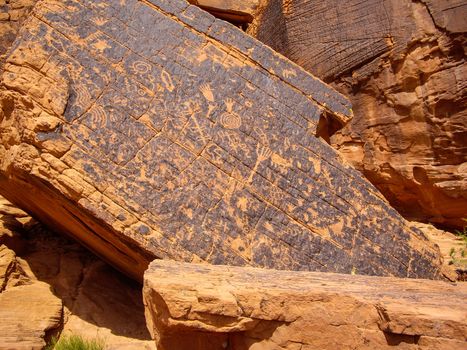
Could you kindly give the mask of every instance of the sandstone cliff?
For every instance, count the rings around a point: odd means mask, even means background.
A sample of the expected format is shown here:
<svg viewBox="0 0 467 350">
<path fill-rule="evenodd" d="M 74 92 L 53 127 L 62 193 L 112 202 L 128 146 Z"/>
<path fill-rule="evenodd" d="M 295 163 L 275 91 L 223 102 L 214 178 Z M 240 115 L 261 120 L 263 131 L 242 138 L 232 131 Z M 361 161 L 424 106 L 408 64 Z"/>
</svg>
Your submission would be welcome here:
<svg viewBox="0 0 467 350">
<path fill-rule="evenodd" d="M 465 61 L 467 4 L 465 0 L 443 1 L 382 0 L 320 1 L 291 0 L 287 1 L 270 0 L 261 10 L 249 31 L 261 40 L 334 86 L 351 99 L 355 116 L 352 121 L 330 139 L 331 144 L 367 177 L 400 212 L 413 219 L 422 220 L 458 228 L 463 226 L 462 218 L 467 215 L 467 139 L 466 88 L 467 68 Z M 330 125 L 330 134 L 337 128 Z"/>
<path fill-rule="evenodd" d="M 146 329 L 140 285 L 122 275 L 77 244 L 51 231 L 0 197 L 0 350 L 20 350 L 43 349 L 46 343 L 51 337 L 70 332 L 91 338 L 99 337 L 104 340 L 108 349 L 119 350 L 155 350 L 155 345 Z"/>
</svg>

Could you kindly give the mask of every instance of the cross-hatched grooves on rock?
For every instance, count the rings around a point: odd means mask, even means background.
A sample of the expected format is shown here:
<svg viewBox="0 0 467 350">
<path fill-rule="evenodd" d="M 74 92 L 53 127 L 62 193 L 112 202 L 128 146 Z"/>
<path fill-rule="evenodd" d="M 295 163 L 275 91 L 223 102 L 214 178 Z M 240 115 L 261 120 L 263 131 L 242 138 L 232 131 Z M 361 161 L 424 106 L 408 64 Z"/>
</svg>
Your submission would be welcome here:
<svg viewBox="0 0 467 350">
<path fill-rule="evenodd" d="M 181 0 L 137 1 L 43 0 L 37 4 L 9 54 L 2 74 L 1 101 L 0 191 L 8 198 L 52 226 L 65 231 L 125 272 L 140 280 L 149 261 L 158 258 L 299 270 L 315 270 L 367 274 L 438 278 L 440 262 L 439 252 L 431 246 L 421 233 L 410 227 L 357 171 L 345 164 L 334 150 L 314 136 L 320 115 L 325 113 L 345 123 L 351 116 L 351 107 L 346 99 L 319 80 L 238 29 Z"/>
</svg>

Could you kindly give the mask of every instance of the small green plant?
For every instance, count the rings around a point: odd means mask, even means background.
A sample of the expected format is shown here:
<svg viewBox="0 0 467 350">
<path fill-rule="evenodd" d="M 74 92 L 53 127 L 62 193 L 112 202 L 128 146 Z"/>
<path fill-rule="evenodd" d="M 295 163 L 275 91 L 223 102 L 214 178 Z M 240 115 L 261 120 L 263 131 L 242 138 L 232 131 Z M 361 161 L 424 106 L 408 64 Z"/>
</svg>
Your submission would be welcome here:
<svg viewBox="0 0 467 350">
<path fill-rule="evenodd" d="M 462 265 L 467 263 L 465 260 L 467 247 L 467 225 L 464 227 L 462 231 L 456 230 L 455 232 L 456 234 L 462 241 L 461 247 L 456 250 L 453 246 L 450 250 L 450 254 L 449 254 L 451 258 L 450 264 Z M 467 223 L 467 219 L 466 218 L 462 219 Z"/>
<path fill-rule="evenodd" d="M 104 350 L 105 346 L 103 339 L 85 339 L 78 335 L 64 335 L 58 339 L 54 337 L 49 345 L 46 349 L 49 350 Z"/>
</svg>

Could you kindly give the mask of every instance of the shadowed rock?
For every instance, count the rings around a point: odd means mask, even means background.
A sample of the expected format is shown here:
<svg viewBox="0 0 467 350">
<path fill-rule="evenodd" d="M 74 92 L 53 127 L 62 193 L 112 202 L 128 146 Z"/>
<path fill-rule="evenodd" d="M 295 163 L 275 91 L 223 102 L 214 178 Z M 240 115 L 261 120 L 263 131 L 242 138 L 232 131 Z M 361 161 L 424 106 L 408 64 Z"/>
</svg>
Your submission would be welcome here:
<svg viewBox="0 0 467 350">
<path fill-rule="evenodd" d="M 326 273 L 280 271 L 235 267 L 199 265 L 155 260 L 146 272 L 143 292 L 146 308 L 146 319 L 155 339 L 158 350 L 250 349 L 277 350 L 310 349 L 332 350 L 337 349 L 401 349 L 414 350 L 431 349 L 460 350 L 465 349 L 467 334 L 467 308 L 465 302 L 467 295 L 467 284 L 456 285 L 435 281 L 345 275 Z"/>
<path fill-rule="evenodd" d="M 315 135 L 320 118 L 330 118 L 343 125 L 351 118 L 350 104 L 346 99 L 319 80 L 238 29 L 183 1 L 62 1 L 46 0 L 38 3 L 7 58 L 1 78 L 0 191 L 8 198 L 49 225 L 69 234 L 131 276 L 140 279 L 149 262 L 156 257 L 192 262 L 204 261 L 216 264 L 249 265 L 282 269 L 332 271 L 336 272 L 434 278 L 439 278 L 440 259 L 438 250 L 434 249 L 420 232 L 410 227 L 357 171 L 345 164 L 335 151 Z"/>
</svg>

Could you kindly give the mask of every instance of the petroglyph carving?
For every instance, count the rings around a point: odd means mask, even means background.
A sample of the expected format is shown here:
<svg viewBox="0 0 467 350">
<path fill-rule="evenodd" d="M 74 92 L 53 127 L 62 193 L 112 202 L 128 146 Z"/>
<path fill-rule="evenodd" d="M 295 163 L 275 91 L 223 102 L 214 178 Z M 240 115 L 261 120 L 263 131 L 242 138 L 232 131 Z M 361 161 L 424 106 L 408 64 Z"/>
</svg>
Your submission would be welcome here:
<svg viewBox="0 0 467 350">
<path fill-rule="evenodd" d="M 200 89 L 202 93 L 206 100 L 210 102 L 214 102 L 214 96 L 211 88 L 209 84 L 205 83 L 207 84 L 203 84 Z"/>
<path fill-rule="evenodd" d="M 233 100 L 229 98 L 225 102 L 227 112 L 224 112 L 220 117 L 220 122 L 225 128 L 230 129 L 238 129 L 241 125 L 241 118 L 237 114 L 233 112 L 233 108 L 234 102 Z"/>
<path fill-rule="evenodd" d="M 132 67 L 133 71 L 138 73 L 141 74 L 145 74 L 149 73 L 152 69 L 151 65 L 147 62 L 143 61 L 135 61 L 134 63 L 133 61 Z"/>
<path fill-rule="evenodd" d="M 332 89 L 228 23 L 210 18 L 204 24 L 202 16 L 190 19 L 184 15 L 187 3 L 180 0 L 127 1 L 73 0 L 58 3 L 54 0 L 42 0 L 40 8 L 28 22 L 6 62 L 0 81 L 9 80 L 11 86 L 22 85 L 13 93 L 0 84 L 0 102 L 16 109 L 4 119 L 5 108 L 0 108 L 0 130 L 14 126 L 12 132 L 0 133 L 0 191 L 48 222 L 55 223 L 135 278 L 140 278 L 149 261 L 156 257 L 221 264 L 248 265 L 285 269 L 321 270 L 349 273 L 355 265 L 359 273 L 433 278 L 439 275 L 437 252 L 402 220 L 355 170 L 342 163 L 330 147 L 313 136 L 319 116 L 309 112 L 324 108 L 329 116 L 341 120 L 351 116 L 349 102 Z M 64 125 L 47 133 L 30 130 L 38 115 L 47 115 L 48 105 L 57 97 L 66 107 L 53 109 Z M 36 73 L 39 59 L 28 47 L 49 57 L 46 68 Z M 343 218 L 344 226 L 328 232 L 322 229 Z M 379 234 L 384 230 L 394 233 L 394 237 Z M 65 77 L 66 85 L 52 83 Z M 141 21 L 151 22 L 152 26 L 140 26 Z M 99 30 L 89 30 L 100 24 Z"/>
<path fill-rule="evenodd" d="M 98 16 L 94 18 L 93 17 L 92 22 L 98 26 L 102 26 L 106 24 L 108 21 L 105 17 L 101 16 Z"/>
<path fill-rule="evenodd" d="M 87 108 L 91 103 L 92 96 L 91 95 L 84 85 L 76 85 L 72 87 L 72 92 L 76 98 L 75 103 L 75 104 L 82 108 Z"/>
<path fill-rule="evenodd" d="M 291 69 L 286 69 L 282 71 L 283 75 L 287 78 L 296 77 L 297 73 L 296 74 L 295 70 Z"/>
<path fill-rule="evenodd" d="M 161 73 L 161 79 L 164 85 L 164 86 L 169 92 L 173 92 L 175 88 L 170 74 L 164 69 L 163 69 Z"/>
<path fill-rule="evenodd" d="M 272 153 L 271 149 L 267 147 L 257 144 L 256 148 L 256 152 L 257 158 L 254 166 L 247 181 L 247 183 L 251 183 L 255 174 L 257 173 L 258 168 L 261 163 L 271 157 Z"/>
</svg>

